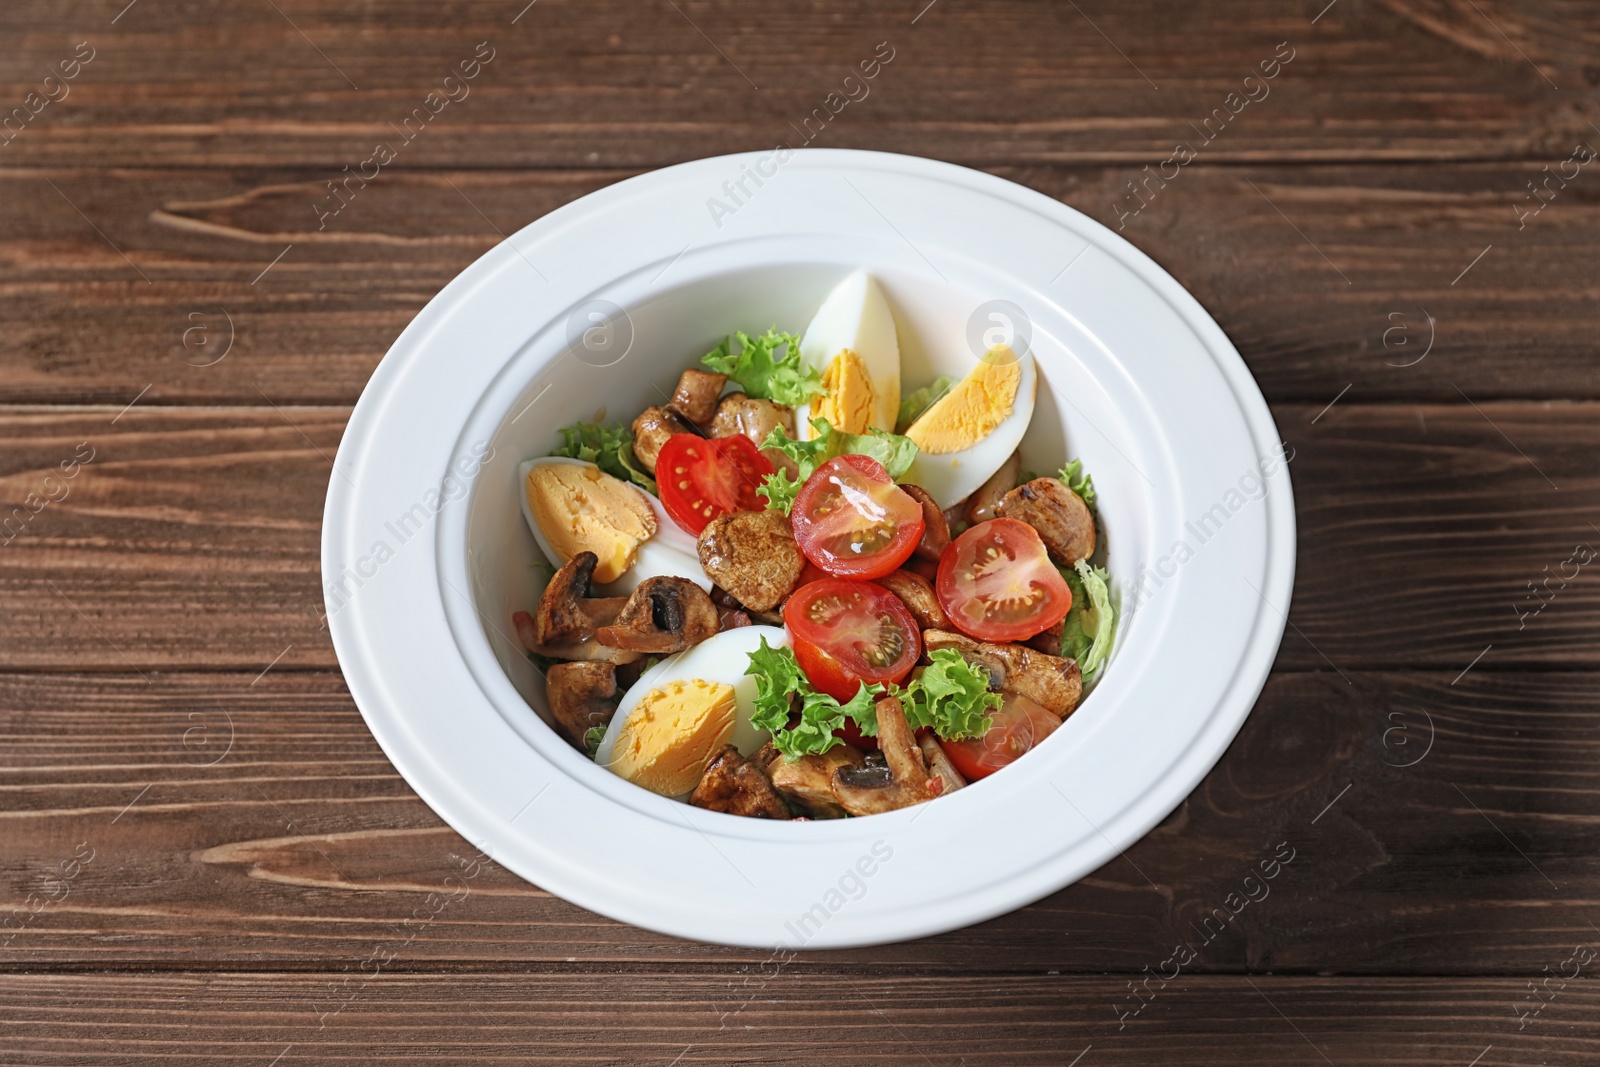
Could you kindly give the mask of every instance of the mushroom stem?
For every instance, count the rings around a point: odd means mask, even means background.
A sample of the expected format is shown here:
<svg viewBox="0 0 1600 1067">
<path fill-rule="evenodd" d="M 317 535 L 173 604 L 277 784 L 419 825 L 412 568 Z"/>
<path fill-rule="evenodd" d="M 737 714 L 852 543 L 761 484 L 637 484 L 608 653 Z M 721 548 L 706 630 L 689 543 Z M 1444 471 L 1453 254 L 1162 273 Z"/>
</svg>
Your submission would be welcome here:
<svg viewBox="0 0 1600 1067">
<path fill-rule="evenodd" d="M 885 695 L 876 702 L 878 732 L 877 739 L 884 762 L 880 764 L 868 763 L 860 767 L 840 768 L 833 777 L 833 791 L 840 805 L 852 815 L 875 814 L 910 806 L 930 800 L 934 795 L 926 765 L 914 734 L 906 720 L 900 700 L 892 695 Z"/>
</svg>

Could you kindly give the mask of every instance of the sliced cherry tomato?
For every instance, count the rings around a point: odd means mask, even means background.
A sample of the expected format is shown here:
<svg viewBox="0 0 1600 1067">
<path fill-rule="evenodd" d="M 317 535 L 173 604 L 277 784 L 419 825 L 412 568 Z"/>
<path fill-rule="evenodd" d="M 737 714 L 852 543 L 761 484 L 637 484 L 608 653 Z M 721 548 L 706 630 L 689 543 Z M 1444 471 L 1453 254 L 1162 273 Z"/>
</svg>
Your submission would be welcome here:
<svg viewBox="0 0 1600 1067">
<path fill-rule="evenodd" d="M 656 473 L 661 502 L 668 515 L 687 532 L 697 536 L 712 518 L 738 511 L 758 511 L 766 508 L 766 500 L 755 492 L 775 469 L 771 461 L 762 455 L 751 440 L 743 434 L 720 438 L 706 438 L 690 433 L 672 435 L 659 451 Z"/>
<path fill-rule="evenodd" d="M 845 703 L 856 696 L 861 683 L 899 682 L 907 676 L 921 653 L 920 633 L 912 614 L 896 596 L 876 584 L 828 577 L 799 588 L 786 602 L 782 613 L 792 638 L 797 662 L 815 688 Z"/>
<path fill-rule="evenodd" d="M 827 573 L 823 571 L 808 559 L 806 559 L 799 577 L 794 587 L 797 591 L 801 587 L 810 583 L 830 577 Z"/>
<path fill-rule="evenodd" d="M 1010 764 L 1035 747 L 1060 725 L 1060 720 L 1036 702 L 1015 694 L 1005 694 L 1002 705 L 992 715 L 993 724 L 982 738 L 956 741 L 941 739 L 939 743 L 961 774 L 969 781 L 984 777 Z"/>
<path fill-rule="evenodd" d="M 829 574 L 852 578 L 876 578 L 897 569 L 917 547 L 925 526 L 921 504 L 895 485 L 881 463 L 863 455 L 844 455 L 826 462 L 811 475 L 797 494 L 791 518 L 797 543 L 806 557 Z"/>
<path fill-rule="evenodd" d="M 1032 526 L 1014 518 L 997 518 L 972 526 L 945 549 L 940 561 L 936 585 L 938 600 L 953 624 L 964 633 L 982 640 L 1004 642 L 1022 640 L 1050 627 L 1065 617 L 1072 603 L 1070 588 L 1051 562 L 1039 536 Z"/>
</svg>

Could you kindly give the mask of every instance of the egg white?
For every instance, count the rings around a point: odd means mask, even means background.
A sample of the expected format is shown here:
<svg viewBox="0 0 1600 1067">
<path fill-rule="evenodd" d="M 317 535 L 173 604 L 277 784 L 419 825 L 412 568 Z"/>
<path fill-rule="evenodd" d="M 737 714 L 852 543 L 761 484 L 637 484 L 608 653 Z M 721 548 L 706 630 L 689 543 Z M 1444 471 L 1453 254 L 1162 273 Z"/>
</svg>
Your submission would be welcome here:
<svg viewBox="0 0 1600 1067">
<path fill-rule="evenodd" d="M 892 312 L 878 283 L 863 270 L 857 270 L 840 282 L 824 300 L 800 339 L 801 366 L 824 371 L 840 351 L 849 348 L 861 358 L 874 392 L 876 404 L 870 425 L 893 431 L 900 400 L 900 354 Z M 811 439 L 811 404 L 802 404 L 796 410 L 796 428 L 799 440 Z"/>
<path fill-rule="evenodd" d="M 709 592 L 714 584 L 699 562 L 696 539 L 676 524 L 667 514 L 657 498 L 636 486 L 628 485 L 648 502 L 656 517 L 657 533 L 638 547 L 633 565 L 613 582 L 594 587 L 602 595 L 626 595 L 648 578 L 658 576 L 674 576 L 688 578 Z M 597 464 L 566 457 L 544 457 L 523 462 L 518 468 L 518 495 L 522 514 L 542 553 L 551 566 L 558 568 L 566 562 L 555 551 L 532 511 L 526 489 L 528 475 L 533 468 L 545 464 L 563 464 L 597 468 Z"/>
<path fill-rule="evenodd" d="M 753 725 L 751 721 L 756 695 L 756 678 L 745 673 L 749 665 L 749 653 L 758 649 L 763 638 L 770 647 L 788 647 L 790 638 L 782 627 L 755 625 L 724 631 L 682 652 L 667 657 L 643 673 L 624 695 L 596 752 L 595 763 L 609 768 L 622 726 L 644 697 L 654 688 L 678 680 L 699 680 L 730 685 L 735 691 L 736 710 L 730 742 L 745 756 L 750 756 L 770 738 L 770 733 Z"/>
<path fill-rule="evenodd" d="M 1020 378 L 1017 393 L 1010 414 L 989 434 L 962 450 L 940 455 L 919 452 L 909 470 L 901 481 L 918 485 L 931 494 L 941 509 L 947 509 L 975 492 L 998 470 L 1018 447 L 1031 421 L 1037 394 L 1037 373 L 1032 353 L 1021 355 Z"/>
</svg>

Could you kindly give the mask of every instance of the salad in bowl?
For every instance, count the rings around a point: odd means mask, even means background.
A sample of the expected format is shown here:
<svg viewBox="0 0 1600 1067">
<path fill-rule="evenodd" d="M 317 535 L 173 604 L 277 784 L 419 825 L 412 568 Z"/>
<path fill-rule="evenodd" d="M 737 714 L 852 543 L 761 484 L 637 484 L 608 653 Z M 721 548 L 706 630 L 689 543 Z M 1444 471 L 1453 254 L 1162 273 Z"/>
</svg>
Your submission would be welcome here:
<svg viewBox="0 0 1600 1067">
<path fill-rule="evenodd" d="M 931 801 L 1003 769 L 1043 741 L 1071 714 L 1107 664 L 1116 627 L 1093 483 L 1075 460 L 1045 474 L 1022 470 L 1019 450 L 1033 414 L 1039 379 L 1026 344 L 995 343 L 973 357 L 967 373 L 902 388 L 895 317 L 876 280 L 860 270 L 838 282 L 802 333 L 735 334 L 683 371 L 673 393 L 621 425 L 582 421 L 561 430 L 562 446 L 517 468 L 521 512 L 553 573 L 535 602 L 512 616 L 518 637 L 543 674 L 553 725 L 600 766 L 648 791 L 726 814 L 785 820 L 861 817 Z"/>
</svg>

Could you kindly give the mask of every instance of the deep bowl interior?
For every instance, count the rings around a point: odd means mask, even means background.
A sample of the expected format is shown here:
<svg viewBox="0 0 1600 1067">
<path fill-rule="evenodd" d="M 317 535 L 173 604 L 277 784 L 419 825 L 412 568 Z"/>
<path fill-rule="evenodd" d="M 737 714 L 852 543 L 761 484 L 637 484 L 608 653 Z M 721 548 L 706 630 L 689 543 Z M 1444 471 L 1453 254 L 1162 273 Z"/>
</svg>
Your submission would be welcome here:
<svg viewBox="0 0 1600 1067">
<path fill-rule="evenodd" d="M 611 330 L 601 354 L 573 341 L 570 324 L 558 354 L 527 370 L 525 385 L 514 393 L 488 443 L 490 455 L 474 484 L 467 524 L 472 598 L 497 661 L 533 712 L 501 707 L 510 725 L 527 740 L 551 729 L 542 676 L 513 640 L 512 612 L 532 609 L 550 572 L 519 511 L 518 463 L 547 454 L 560 443 L 559 427 L 578 420 L 628 422 L 644 407 L 667 400 L 680 373 L 734 329 L 801 331 L 832 285 L 862 263 L 806 261 L 731 270 L 713 270 L 677 285 L 661 286 L 630 302 L 623 291 L 592 294 L 622 309 L 599 327 Z M 1096 478 L 1112 576 L 1142 564 L 1149 506 L 1146 485 L 1125 475 L 1119 457 L 1133 448 L 1126 411 L 1118 411 L 1078 353 L 1095 342 L 1076 333 L 1070 320 L 1029 322 L 1023 328 L 1040 373 L 1035 412 L 1022 446 L 1023 468 L 1047 474 L 1080 455 Z M 975 312 L 991 327 L 987 316 L 994 299 L 1029 304 L 1028 294 L 994 286 L 982 291 L 929 280 L 926 274 L 868 263 L 894 310 L 901 353 L 903 391 L 918 388 L 941 374 L 964 375 L 978 355 L 968 337 Z M 581 320 L 596 306 L 587 301 L 572 310 Z M 1124 626 L 1118 649 L 1136 638 Z"/>
<path fill-rule="evenodd" d="M 328 626 L 353 696 L 385 753 L 431 807 L 508 869 L 596 912 L 679 936 L 746 946 L 794 945 L 796 917 L 827 911 L 826 925 L 801 936 L 807 948 L 873 944 L 952 929 L 1037 900 L 1100 866 L 1163 819 L 1216 763 L 1260 692 L 1281 637 L 1295 568 L 1292 494 L 1282 461 L 1263 487 L 1257 470 L 1280 450 L 1269 410 L 1227 337 L 1176 281 L 1113 233 L 1050 199 L 994 177 L 937 162 L 874 153 L 804 150 L 731 219 L 708 219 L 704 198 L 759 155 L 697 161 L 616 183 L 538 220 L 480 259 L 423 310 L 390 349 L 349 419 L 322 526 L 324 574 L 356 586 L 349 597 L 330 588 Z M 1028 315 L 1041 386 L 1024 462 L 1045 473 L 1069 456 L 1082 458 L 1098 487 L 1114 588 L 1125 608 L 1111 664 L 1076 712 L 1027 759 L 934 803 L 863 819 L 782 823 L 703 811 L 636 788 L 579 754 L 542 721 L 538 676 L 511 637 L 511 612 L 534 605 L 541 572 L 518 506 L 517 463 L 550 450 L 561 426 L 604 410 L 619 421 L 666 394 L 680 373 L 729 329 L 801 328 L 833 282 L 860 266 L 881 280 L 901 326 L 905 384 L 967 369 L 976 354 L 967 327 L 991 300 L 1008 300 Z M 571 341 L 573 315 L 598 298 L 626 309 L 627 354 L 599 359 Z M 835 909 L 830 886 L 869 852 L 882 857 L 868 895 Z M 393 552 L 396 521 L 422 513 Z"/>
</svg>

